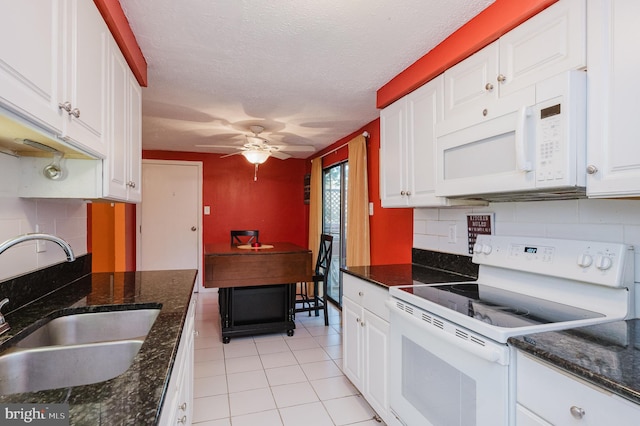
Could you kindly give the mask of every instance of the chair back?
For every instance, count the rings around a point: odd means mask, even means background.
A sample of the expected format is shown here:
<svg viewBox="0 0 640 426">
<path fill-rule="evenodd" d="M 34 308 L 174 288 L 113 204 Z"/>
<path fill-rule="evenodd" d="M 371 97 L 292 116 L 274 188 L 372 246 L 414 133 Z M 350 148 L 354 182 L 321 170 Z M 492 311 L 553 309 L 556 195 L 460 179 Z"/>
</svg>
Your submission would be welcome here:
<svg viewBox="0 0 640 426">
<path fill-rule="evenodd" d="M 333 236 L 325 234 L 321 234 L 320 239 L 320 243 L 315 269 L 315 275 L 326 277 L 328 276 L 330 267 L 332 254 Z"/>
<path fill-rule="evenodd" d="M 229 242 L 233 245 L 237 245 L 250 244 L 254 242 L 259 242 L 259 230 L 231 230 L 230 233 L 231 241 Z"/>
</svg>

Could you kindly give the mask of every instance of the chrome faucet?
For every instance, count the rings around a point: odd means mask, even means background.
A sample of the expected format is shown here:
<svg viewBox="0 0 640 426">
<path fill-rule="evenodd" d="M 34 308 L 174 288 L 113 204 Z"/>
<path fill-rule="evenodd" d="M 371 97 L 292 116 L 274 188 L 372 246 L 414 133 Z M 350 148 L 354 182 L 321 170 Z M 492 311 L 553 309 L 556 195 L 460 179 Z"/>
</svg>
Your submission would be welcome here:
<svg viewBox="0 0 640 426">
<path fill-rule="evenodd" d="M 0 244 L 0 254 L 15 245 L 26 241 L 35 240 L 44 240 L 53 242 L 59 245 L 65 252 L 68 262 L 71 262 L 75 260 L 75 256 L 71 247 L 66 241 L 54 235 L 42 233 L 28 233 L 10 239 Z M 0 336 L 11 328 L 0 311 Z M 0 302 L 0 309 L 10 301 L 7 297 Z"/>
<path fill-rule="evenodd" d="M 50 234 L 40 233 L 28 233 L 13 238 L 6 241 L 0 244 L 0 254 L 9 248 L 15 245 L 26 241 L 35 240 L 45 240 L 53 242 L 59 245 L 65 252 L 67 257 L 67 261 L 70 262 L 75 260 L 75 256 L 70 245 L 62 239 L 56 236 Z"/>
</svg>

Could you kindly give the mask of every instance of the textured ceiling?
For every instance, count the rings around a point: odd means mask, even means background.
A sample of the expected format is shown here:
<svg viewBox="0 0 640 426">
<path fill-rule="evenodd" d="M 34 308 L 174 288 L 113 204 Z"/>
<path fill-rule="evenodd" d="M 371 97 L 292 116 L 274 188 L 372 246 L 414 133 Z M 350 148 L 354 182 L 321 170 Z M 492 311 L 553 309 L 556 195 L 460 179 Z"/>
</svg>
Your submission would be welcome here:
<svg viewBox="0 0 640 426">
<path fill-rule="evenodd" d="M 463 24 L 489 5 L 494 0 L 275 0 L 119 0 L 148 63 L 148 87 L 143 89 L 143 149 L 155 150 L 229 153 L 235 150 L 228 148 L 200 148 L 195 145 L 242 146 L 250 125 L 261 125 L 266 129 L 261 135 L 273 144 L 310 145 L 319 150 L 350 134 L 377 117 L 376 90 L 426 53 Z M 305 158 L 311 155 L 307 152 L 291 152 L 294 157 Z"/>
</svg>

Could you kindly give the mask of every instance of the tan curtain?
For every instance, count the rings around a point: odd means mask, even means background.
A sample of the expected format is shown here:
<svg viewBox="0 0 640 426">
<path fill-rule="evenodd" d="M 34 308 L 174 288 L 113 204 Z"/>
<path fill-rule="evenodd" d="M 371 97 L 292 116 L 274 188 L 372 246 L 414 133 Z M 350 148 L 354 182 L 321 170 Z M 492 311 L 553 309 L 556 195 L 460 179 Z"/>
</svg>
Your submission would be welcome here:
<svg viewBox="0 0 640 426">
<path fill-rule="evenodd" d="M 346 243 L 346 266 L 370 266 L 370 245 L 368 184 L 366 139 L 361 134 L 348 143 L 348 162 L 349 166 L 347 196 Z"/>
<path fill-rule="evenodd" d="M 311 251 L 312 249 L 312 265 L 315 269 L 315 264 L 319 248 L 320 238 L 322 231 L 322 158 L 316 158 L 312 160 L 310 187 L 309 225 L 309 241 L 308 246 Z"/>
</svg>

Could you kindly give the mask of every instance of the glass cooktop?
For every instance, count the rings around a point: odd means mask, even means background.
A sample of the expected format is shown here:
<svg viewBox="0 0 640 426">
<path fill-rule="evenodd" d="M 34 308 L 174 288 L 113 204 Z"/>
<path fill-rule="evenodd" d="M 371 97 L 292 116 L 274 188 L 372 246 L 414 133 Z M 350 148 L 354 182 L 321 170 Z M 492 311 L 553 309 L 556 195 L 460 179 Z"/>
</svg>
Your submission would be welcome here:
<svg viewBox="0 0 640 426">
<path fill-rule="evenodd" d="M 456 283 L 439 285 L 417 285 L 406 287 L 398 287 L 405 296 L 397 296 L 409 302 L 416 302 L 415 297 L 431 302 L 493 326 L 508 328 L 524 327 L 539 324 L 548 324 L 562 322 L 605 318 L 602 314 L 560 303 L 521 294 L 477 283 Z"/>
</svg>

